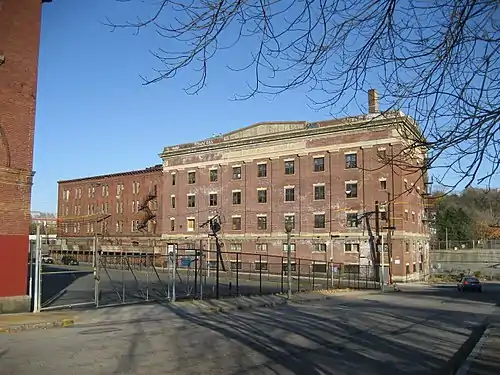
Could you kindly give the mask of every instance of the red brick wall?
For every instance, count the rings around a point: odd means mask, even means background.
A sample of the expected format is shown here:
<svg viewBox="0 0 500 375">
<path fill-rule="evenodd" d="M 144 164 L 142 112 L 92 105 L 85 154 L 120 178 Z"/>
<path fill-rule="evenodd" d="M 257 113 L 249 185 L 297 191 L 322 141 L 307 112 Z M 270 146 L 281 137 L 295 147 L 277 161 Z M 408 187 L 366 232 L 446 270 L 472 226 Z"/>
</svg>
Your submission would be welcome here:
<svg viewBox="0 0 500 375">
<path fill-rule="evenodd" d="M 137 201 L 140 205 L 152 187 L 157 185 L 157 194 L 161 193 L 162 174 L 161 169 L 147 172 L 128 173 L 97 177 L 74 181 L 60 182 L 58 189 L 58 216 L 61 226 L 69 222 L 67 233 L 60 229 L 60 234 L 65 237 L 74 237 L 91 236 L 92 232 L 87 232 L 87 222 L 86 217 L 89 204 L 94 206 L 95 214 L 102 214 L 102 204 L 107 204 L 108 210 L 107 214 L 112 216 L 106 220 L 108 234 L 122 236 L 139 235 L 141 232 L 132 232 L 132 221 L 141 219 L 143 213 L 132 209 L 132 205 L 136 206 Z M 116 232 L 116 221 L 123 221 L 123 232 Z M 119 199 L 117 195 L 117 187 L 123 183 L 123 190 Z M 89 197 L 88 189 L 93 186 L 95 190 L 94 197 Z M 139 183 L 139 193 L 134 193 L 133 182 Z M 69 189 L 69 199 L 65 201 L 62 194 Z M 117 205 L 121 202 L 123 206 L 123 212 L 117 212 Z M 80 223 L 80 230 L 75 232 L 73 223 Z M 102 191 L 103 187 L 107 187 L 108 194 L 103 196 Z M 81 189 L 81 198 L 77 197 L 77 189 Z M 156 201 L 158 206 L 161 199 L 159 195 Z M 78 206 L 80 211 L 78 215 Z"/>
<path fill-rule="evenodd" d="M 29 243 L 28 238 L 30 217 L 29 213 L 31 192 L 31 174 L 33 162 L 33 146 L 34 124 L 40 26 L 41 0 L 0 0 L 0 54 L 5 57 L 5 62 L 0 67 L 0 215 L 2 222 L 0 229 L 0 286 L 0 296 L 26 295 L 27 256 Z"/>
<path fill-rule="evenodd" d="M 375 210 L 375 200 L 382 204 L 388 200 L 388 191 L 396 198 L 394 205 L 394 223 L 400 236 L 405 231 L 420 239 L 427 232 L 421 221 L 421 198 L 416 186 L 423 192 L 423 184 L 415 173 L 411 174 L 380 160 L 379 149 L 385 149 L 387 156 L 399 151 L 399 143 L 392 145 L 379 142 L 372 146 L 370 142 L 394 137 L 390 129 L 339 134 L 317 139 L 306 137 L 306 147 L 292 154 L 269 158 L 261 157 L 221 164 L 225 150 L 167 158 L 168 170 L 164 173 L 163 195 L 163 219 L 161 233 L 170 236 L 169 240 L 180 243 L 206 237 L 207 229 L 198 227 L 215 211 L 223 215 L 222 234 L 232 241 L 242 240 L 243 251 L 254 253 L 256 243 L 268 243 L 268 254 L 283 255 L 285 213 L 295 213 L 296 229 L 292 232 L 297 245 L 297 257 L 326 261 L 330 259 L 332 252 L 335 262 L 357 263 L 360 255 L 343 252 L 343 240 L 330 241 L 330 234 L 340 233 L 358 236 L 360 242 L 366 242 L 369 233 L 363 229 L 365 222 L 357 228 L 347 227 L 346 210 L 361 212 Z M 405 241 L 393 238 L 393 250 L 402 262 L 398 275 L 404 274 L 404 264 L 416 261 L 417 255 L 412 251 L 406 252 Z M 352 180 L 357 181 L 358 193 L 356 198 L 346 198 L 345 183 Z M 345 153 L 356 152 L 358 168 L 346 168 Z M 326 224 L 324 229 L 314 228 L 314 213 L 324 212 Z M 314 184 L 325 184 L 325 200 L 314 200 Z M 284 186 L 294 186 L 296 200 L 292 202 L 284 202 Z M 314 172 L 314 156 L 322 156 L 326 159 L 324 171 Z M 268 168 L 267 178 L 257 178 L 257 163 L 266 161 Z M 328 243 L 328 251 L 320 254 L 311 250 L 314 242 Z M 295 160 L 295 174 L 284 175 L 285 163 L 287 159 Z M 267 188 L 267 203 L 257 203 L 257 188 Z M 258 214 L 267 214 L 267 230 L 257 229 Z M 242 200 L 240 205 L 232 205 L 232 190 L 242 190 Z M 212 191 L 218 194 L 218 207 L 208 207 L 209 195 Z M 232 215 L 241 215 L 241 230 L 232 230 Z M 232 165 L 241 165 L 241 179 L 235 181 L 232 177 Z M 219 177 L 217 182 L 209 182 L 209 170 L 215 166 L 218 170 Z M 187 217 L 195 217 L 196 225 L 193 232 L 187 232 Z M 188 194 L 196 194 L 196 208 L 187 208 Z M 196 184 L 188 184 L 187 173 L 196 170 Z M 350 147 L 332 152 L 326 151 L 334 145 L 343 145 Z M 176 196 L 176 207 L 172 208 L 170 202 L 171 193 Z M 171 231 L 170 218 L 175 218 L 175 230 Z M 386 190 L 382 189 L 380 179 L 386 179 Z M 172 187 L 172 173 L 176 174 L 176 185 Z M 416 242 L 410 238 L 411 246 L 416 247 Z M 372 218 L 371 225 L 375 231 L 375 224 Z M 403 216 L 408 210 L 408 220 Z M 403 191 L 406 179 L 407 191 Z M 381 230 L 387 223 L 381 222 Z M 351 147 L 346 145 L 355 144 L 359 146 Z M 412 211 L 416 217 L 412 221 Z M 205 164 L 197 166 L 200 161 Z"/>
</svg>

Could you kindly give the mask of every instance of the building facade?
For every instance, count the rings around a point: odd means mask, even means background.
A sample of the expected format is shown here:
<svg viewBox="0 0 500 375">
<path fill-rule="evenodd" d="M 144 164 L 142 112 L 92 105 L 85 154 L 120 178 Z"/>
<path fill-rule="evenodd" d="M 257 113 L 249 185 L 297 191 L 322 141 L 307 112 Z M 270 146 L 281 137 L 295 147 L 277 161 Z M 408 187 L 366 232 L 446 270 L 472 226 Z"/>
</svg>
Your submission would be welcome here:
<svg viewBox="0 0 500 375">
<path fill-rule="evenodd" d="M 314 123 L 298 122 L 261 123 L 214 138 L 199 142 L 165 148 L 161 156 L 163 160 L 162 217 L 160 228 L 162 239 L 169 244 L 183 246 L 202 243 L 204 248 L 213 248 L 214 244 L 209 244 L 208 229 L 200 225 L 217 215 L 222 223 L 221 236 L 227 251 L 280 256 L 286 256 L 286 242 L 285 221 L 293 222 L 292 249 L 294 256 L 313 260 L 318 264 L 332 262 L 355 268 L 375 261 L 370 254 L 369 235 L 375 231 L 375 206 L 378 201 L 381 233 L 386 244 L 389 238 L 392 253 L 391 270 L 395 281 L 422 278 L 428 267 L 428 230 L 425 218 L 423 195 L 425 187 L 421 168 L 424 164 L 424 152 L 407 155 L 407 167 L 395 162 L 396 155 L 404 155 L 405 139 L 403 130 L 418 131 L 417 124 L 401 112 L 377 113 L 373 91 L 370 106 L 372 114 Z"/>
<path fill-rule="evenodd" d="M 58 236 L 62 239 L 74 239 L 91 237 L 97 234 L 104 236 L 110 239 L 125 239 L 129 240 L 134 237 L 154 236 L 158 229 L 157 222 L 159 218 L 158 211 L 160 199 L 162 178 L 162 166 L 159 165 L 145 169 L 99 176 L 62 181 L 58 181 Z"/>
<path fill-rule="evenodd" d="M 30 209 L 32 179 L 34 127 L 41 12 L 42 0 L 5 0 L 0 2 L 0 215 L 2 222 L 0 229 L 0 312 L 29 311 L 30 305 L 27 288 L 27 266 L 29 243 Z"/>
</svg>

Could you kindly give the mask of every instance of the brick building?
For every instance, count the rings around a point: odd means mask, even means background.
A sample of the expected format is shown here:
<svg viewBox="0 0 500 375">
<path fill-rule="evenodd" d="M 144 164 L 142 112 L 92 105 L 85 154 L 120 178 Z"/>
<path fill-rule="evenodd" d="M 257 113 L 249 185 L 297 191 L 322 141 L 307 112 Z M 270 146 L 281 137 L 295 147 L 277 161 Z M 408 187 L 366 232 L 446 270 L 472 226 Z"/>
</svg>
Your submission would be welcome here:
<svg viewBox="0 0 500 375">
<path fill-rule="evenodd" d="M 29 310 L 30 303 L 27 293 L 27 267 L 29 240 L 31 188 L 32 182 L 34 124 L 41 14 L 42 3 L 49 1 L 31 0 L 22 1 L 16 0 L 2 0 L 0 4 L 0 215 L 2 223 L 0 229 L 0 313 Z"/>
<path fill-rule="evenodd" d="M 77 240 L 79 238 L 92 237 L 95 233 L 102 234 L 109 238 L 124 239 L 129 240 L 134 237 L 154 236 L 157 230 L 158 211 L 161 190 L 160 185 L 162 181 L 162 166 L 158 165 L 140 170 L 62 181 L 58 181 L 58 234 L 61 238 Z"/>
<path fill-rule="evenodd" d="M 400 112 L 379 113 L 376 92 L 369 92 L 369 114 L 359 116 L 313 123 L 301 122 L 282 122 L 260 123 L 208 140 L 165 148 L 161 156 L 163 160 L 163 200 L 160 230 L 163 240 L 168 243 L 188 246 L 201 243 L 204 248 L 213 248 L 214 244 L 208 243 L 207 229 L 199 225 L 218 214 L 222 219 L 222 237 L 226 250 L 256 254 L 286 255 L 285 220 L 293 220 L 292 249 L 297 257 L 315 260 L 317 264 L 332 262 L 340 263 L 356 269 L 358 265 L 370 265 L 369 229 L 365 220 L 358 220 L 361 214 L 375 210 L 375 201 L 379 201 L 382 221 L 389 214 L 395 230 L 391 232 L 392 268 L 394 280 L 421 278 L 426 271 L 428 262 L 428 234 L 422 197 L 425 189 L 420 168 L 424 162 L 424 153 L 413 153 L 407 163 L 416 167 L 412 171 L 402 170 L 401 164 L 387 161 L 403 151 L 405 131 L 419 131 L 413 120 Z M 374 215 L 368 215 L 371 229 L 375 227 Z"/>
</svg>

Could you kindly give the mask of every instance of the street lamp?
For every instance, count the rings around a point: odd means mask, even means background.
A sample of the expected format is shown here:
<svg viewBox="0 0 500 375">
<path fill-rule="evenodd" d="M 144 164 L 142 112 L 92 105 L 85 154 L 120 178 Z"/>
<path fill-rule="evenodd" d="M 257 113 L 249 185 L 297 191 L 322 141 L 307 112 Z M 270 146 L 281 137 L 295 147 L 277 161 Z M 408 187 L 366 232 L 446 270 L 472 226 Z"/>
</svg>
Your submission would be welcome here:
<svg viewBox="0 0 500 375">
<path fill-rule="evenodd" d="M 292 295 L 292 285 L 291 264 L 291 232 L 293 229 L 293 224 L 291 219 L 288 217 L 285 221 L 285 229 L 287 236 L 287 274 L 288 294 L 288 298 L 291 299 Z"/>
</svg>

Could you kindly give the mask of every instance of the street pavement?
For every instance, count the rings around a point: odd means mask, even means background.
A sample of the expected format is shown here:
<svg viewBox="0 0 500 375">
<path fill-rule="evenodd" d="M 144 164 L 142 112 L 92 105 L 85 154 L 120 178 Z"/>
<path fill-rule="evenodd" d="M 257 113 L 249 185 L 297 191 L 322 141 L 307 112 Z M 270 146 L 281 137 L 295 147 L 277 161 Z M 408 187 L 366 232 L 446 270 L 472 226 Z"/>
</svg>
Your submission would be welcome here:
<svg viewBox="0 0 500 375">
<path fill-rule="evenodd" d="M 490 316 L 498 301 L 500 287 L 492 284 L 485 287 L 484 293 L 458 293 L 452 285 L 432 286 L 401 286 L 402 292 L 379 294 L 359 293 L 299 304 L 292 304 L 269 308 L 202 315 L 183 309 L 180 304 L 168 304 L 138 305 L 81 312 L 74 327 L 68 328 L 0 335 L 0 359 L 2 375 L 51 375 L 55 373 L 80 375 L 119 374 L 150 375 L 176 374 L 259 375 L 394 374 L 450 374 L 464 358 L 459 355 L 484 328 L 482 323 Z"/>
<path fill-rule="evenodd" d="M 171 289 L 172 281 L 171 271 L 162 268 L 136 269 L 132 271 L 128 269 L 121 270 L 114 268 L 100 269 L 99 292 L 101 306 L 131 302 L 137 302 L 147 300 L 166 300 Z M 49 266 L 45 265 L 43 273 L 42 290 L 42 306 L 47 307 L 52 307 L 93 303 L 95 296 L 94 290 L 95 282 L 92 269 L 84 265 L 79 267 Z M 239 273 L 237 283 L 235 270 L 230 274 L 221 273 L 219 291 L 220 296 L 279 293 L 286 290 L 286 277 L 282 279 L 279 275 L 269 276 L 263 272 L 262 281 L 259 274 Z M 200 294 L 199 274 L 195 275 L 193 270 L 180 269 L 176 278 L 176 298 L 185 298 Z M 303 275 L 300 279 L 293 277 L 293 291 L 326 289 L 332 285 L 332 281 Z M 376 283 L 363 280 L 353 280 L 334 280 L 335 287 L 373 288 Z M 205 297 L 216 297 L 216 284 L 215 273 L 212 269 L 210 277 L 204 278 L 203 293 Z"/>
</svg>

